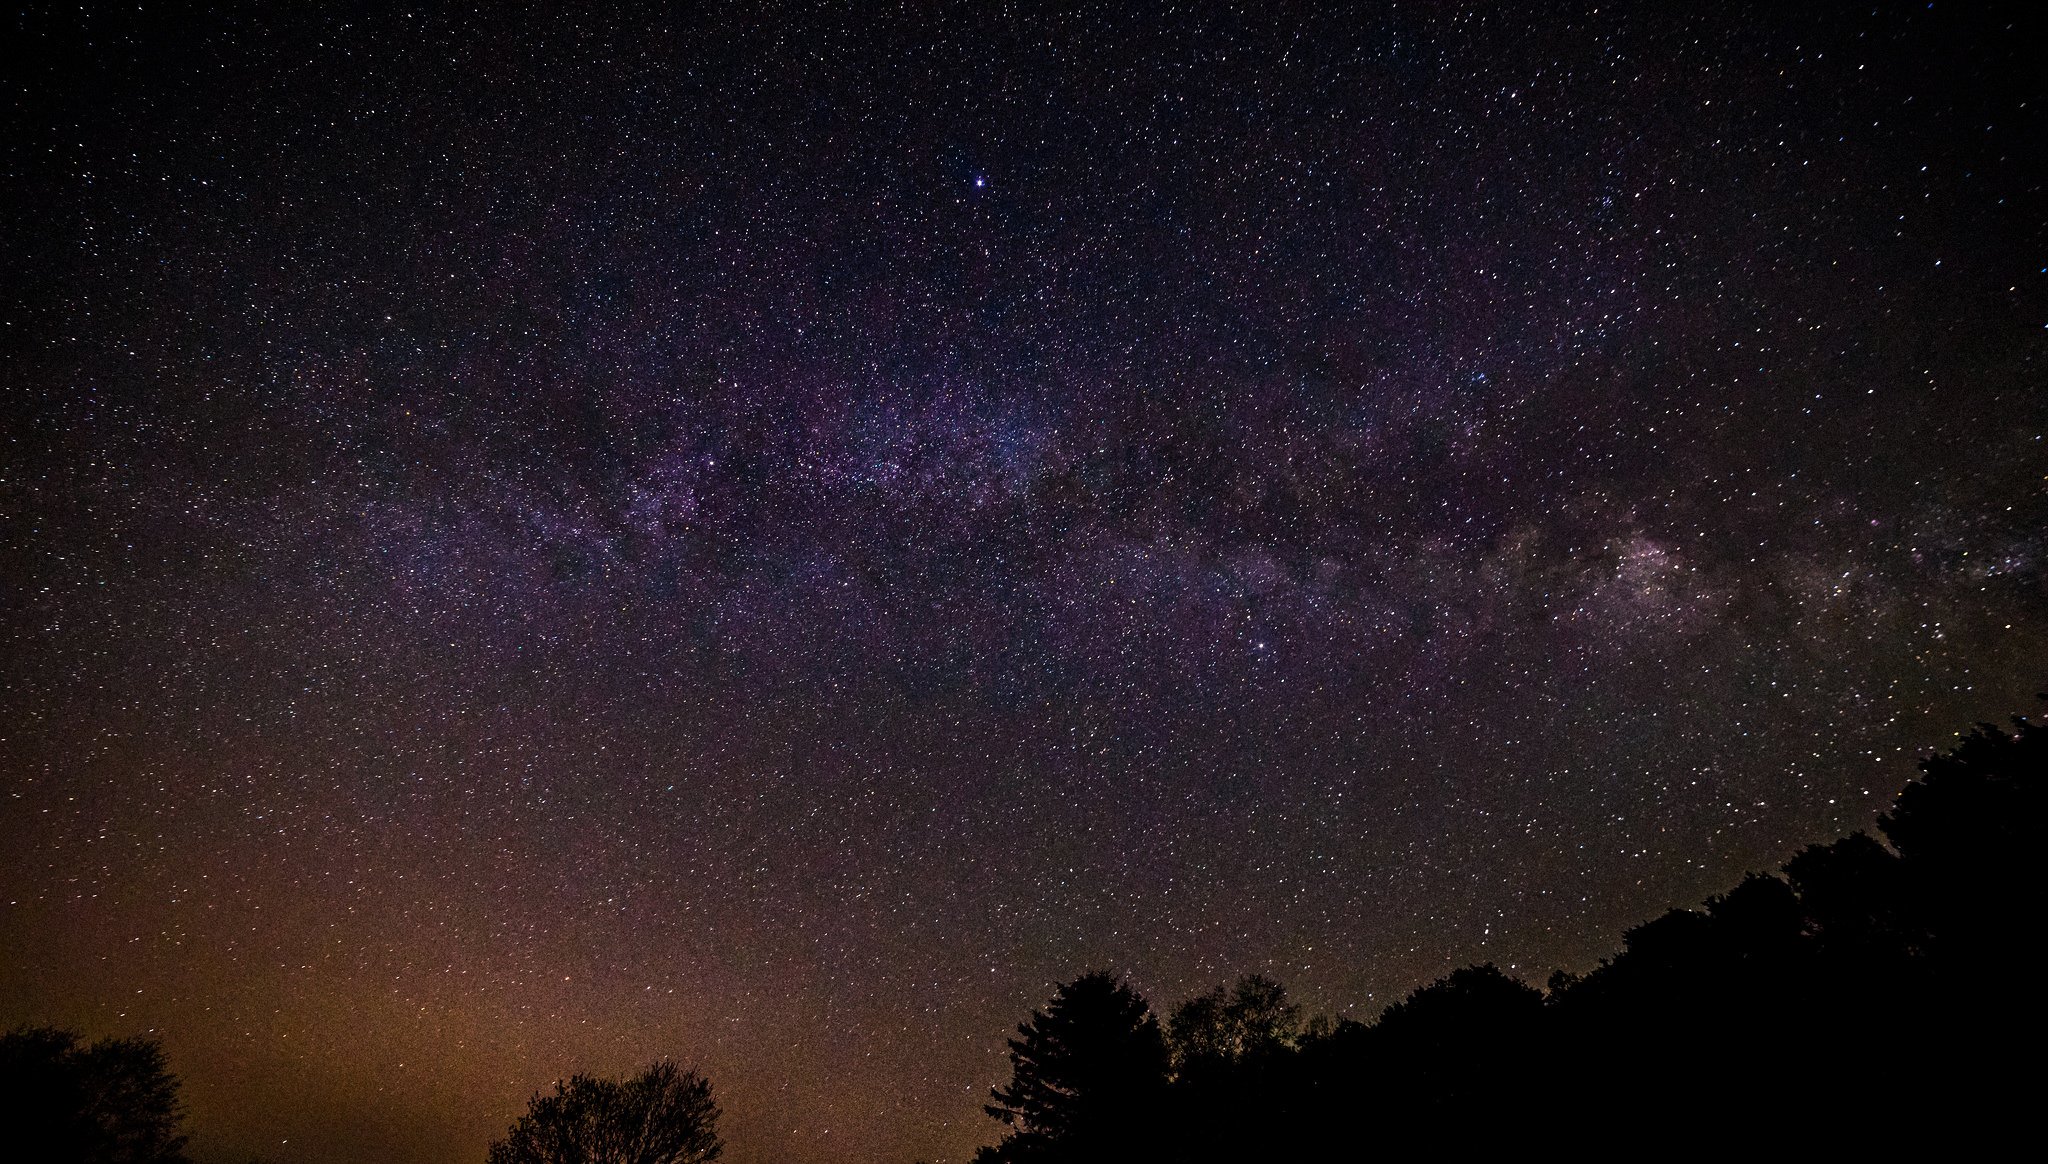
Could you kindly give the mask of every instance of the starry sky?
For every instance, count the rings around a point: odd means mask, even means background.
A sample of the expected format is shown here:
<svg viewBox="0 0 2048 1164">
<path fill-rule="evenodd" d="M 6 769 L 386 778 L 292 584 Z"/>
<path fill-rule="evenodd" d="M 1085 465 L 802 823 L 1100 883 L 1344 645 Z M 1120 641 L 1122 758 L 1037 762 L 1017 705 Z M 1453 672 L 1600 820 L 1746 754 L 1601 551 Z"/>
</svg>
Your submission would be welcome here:
<svg viewBox="0 0 2048 1164">
<path fill-rule="evenodd" d="M 471 1161 L 549 1079 L 678 1055 L 713 1078 L 733 1164 L 960 1160 L 998 1130 L 979 1111 L 1012 1024 L 1084 968 L 1117 969 L 1161 1006 L 1251 971 L 1281 979 L 1312 1009 L 1361 1017 L 1457 965 L 1488 959 L 1536 981 L 1610 951 L 1621 929 L 1874 818 L 1920 754 L 1972 720 L 2028 710 L 2048 675 L 2048 174 L 2039 24 L 1982 4 L 1457 6 L 714 5 L 524 15 L 346 5 L 11 13 L 0 141 L 0 1019 L 160 1035 L 183 1077 L 200 1153 L 314 1163 Z"/>
</svg>

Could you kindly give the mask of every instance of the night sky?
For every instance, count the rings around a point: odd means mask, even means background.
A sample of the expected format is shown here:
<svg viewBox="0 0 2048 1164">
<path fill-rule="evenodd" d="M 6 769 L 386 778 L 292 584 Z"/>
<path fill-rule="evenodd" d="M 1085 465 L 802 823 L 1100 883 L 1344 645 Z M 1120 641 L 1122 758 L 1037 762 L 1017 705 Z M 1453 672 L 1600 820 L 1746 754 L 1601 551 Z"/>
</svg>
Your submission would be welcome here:
<svg viewBox="0 0 2048 1164">
<path fill-rule="evenodd" d="M 1363 1017 L 1454 966 L 1488 959 L 1536 982 L 1612 950 L 1622 929 L 1874 818 L 1922 754 L 1971 721 L 2029 710 L 2048 676 L 2048 102 L 2040 26 L 1967 4 L 1606 6 L 1545 18 L 1424 3 L 1367 8 L 981 4 L 543 16 L 252 5 L 222 16 L 42 10 L 7 17 L 0 164 L 0 1019 L 161 1036 L 185 1083 L 198 1150 L 298 1161 L 472 1161 L 549 1080 L 677 1055 L 714 1080 L 733 1164 L 958 1161 L 1000 1129 L 980 1112 L 1011 1028 L 1059 982 L 1094 966 L 1123 972 L 1159 1007 L 1250 971 L 1280 979 L 1313 1010 Z"/>
</svg>

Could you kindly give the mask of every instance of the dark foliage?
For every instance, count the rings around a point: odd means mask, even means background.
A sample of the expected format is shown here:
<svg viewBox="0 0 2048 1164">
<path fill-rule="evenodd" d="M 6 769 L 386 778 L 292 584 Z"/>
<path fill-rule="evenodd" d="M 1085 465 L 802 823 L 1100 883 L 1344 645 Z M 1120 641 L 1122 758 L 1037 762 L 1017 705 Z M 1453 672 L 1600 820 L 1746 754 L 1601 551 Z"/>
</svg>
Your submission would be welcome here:
<svg viewBox="0 0 2048 1164">
<path fill-rule="evenodd" d="M 183 1115 L 176 1078 L 169 1073 L 160 1044 L 148 1038 L 109 1038 L 84 1046 L 74 1033 L 52 1028 L 22 1027 L 0 1036 L 0 1127 L 7 1128 L 5 1156 L 51 1164 L 184 1164 L 186 1139 L 179 1130 Z"/>
<path fill-rule="evenodd" d="M 723 1148 L 715 1127 L 720 1114 L 705 1078 L 664 1059 L 633 1078 L 616 1080 L 578 1075 L 556 1085 L 553 1095 L 537 1095 L 504 1140 L 492 1144 L 488 1164 L 705 1164 L 718 1158 Z"/>
<path fill-rule="evenodd" d="M 1035 1012 L 1009 1043 L 1013 1074 L 1009 1085 L 996 1089 L 988 1113 L 1016 1129 L 1001 1145 L 981 1151 L 975 1158 L 984 1164 L 1045 1160 L 1128 1160 L 1158 1121 L 1158 1107 L 1168 1076 L 1168 1050 L 1158 1022 L 1142 998 L 1110 974 L 1096 971 L 1059 987 L 1046 1007 Z"/>
<path fill-rule="evenodd" d="M 1175 1010 L 1169 1022 L 1174 1069 L 1179 1078 L 1225 1072 L 1250 1060 L 1257 1060 L 1292 1048 L 1300 1029 L 1300 1008 L 1287 1000 L 1284 986 L 1260 976 L 1246 976 L 1229 992 L 1220 987 L 1209 994 L 1190 999 Z"/>
<path fill-rule="evenodd" d="M 1176 1160 L 1340 1160 L 1568 1145 L 1669 1154 L 1939 1144 L 1962 1154 L 2023 1131 L 2038 1092 L 2026 1060 L 2042 1042 L 2044 1010 L 2031 984 L 2048 790 L 2048 729 L 2020 719 L 2012 732 L 1982 724 L 1948 753 L 1930 758 L 1878 824 L 1883 840 L 1861 833 L 1802 851 L 1776 876 L 1754 874 L 1697 909 L 1677 909 L 1624 933 L 1621 950 L 1584 975 L 1554 974 L 1547 994 L 1488 965 L 1461 969 L 1389 1007 L 1372 1023 L 1302 1024 L 1280 985 L 1258 977 L 1188 1000 L 1171 1013 L 1169 1061 L 1143 1000 L 1103 974 L 1072 983 L 1011 1042 L 1017 1078 L 990 1110 L 1016 1129 L 978 1161 Z"/>
</svg>

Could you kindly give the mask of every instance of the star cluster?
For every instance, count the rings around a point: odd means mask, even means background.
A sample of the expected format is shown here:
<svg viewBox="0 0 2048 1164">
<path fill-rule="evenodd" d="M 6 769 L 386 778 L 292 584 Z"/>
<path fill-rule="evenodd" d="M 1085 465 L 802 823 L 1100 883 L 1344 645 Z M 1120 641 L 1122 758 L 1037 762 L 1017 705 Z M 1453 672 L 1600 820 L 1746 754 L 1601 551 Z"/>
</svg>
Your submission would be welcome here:
<svg viewBox="0 0 2048 1164">
<path fill-rule="evenodd" d="M 1872 818 L 1922 751 L 1965 722 L 2027 707 L 2048 629 L 2048 220 L 2035 26 L 1960 4 L 1491 13 L 1429 3 L 1384 7 L 913 5 L 667 15 L 302 11 L 17 13 L 7 90 L 4 468 L 0 466 L 2 1019 L 160 1032 L 185 1080 L 202 1149 L 312 1161 L 477 1159 L 531 1091 L 558 1075 L 680 1055 L 713 1078 L 736 1164 L 965 1158 L 1010 1024 L 1080 969 L 1112 966 L 1162 1004 L 1257 970 L 1322 1010 L 1362 1016 L 1455 965 L 1489 959 L 1533 979 L 1598 958 L 1623 927 Z"/>
</svg>

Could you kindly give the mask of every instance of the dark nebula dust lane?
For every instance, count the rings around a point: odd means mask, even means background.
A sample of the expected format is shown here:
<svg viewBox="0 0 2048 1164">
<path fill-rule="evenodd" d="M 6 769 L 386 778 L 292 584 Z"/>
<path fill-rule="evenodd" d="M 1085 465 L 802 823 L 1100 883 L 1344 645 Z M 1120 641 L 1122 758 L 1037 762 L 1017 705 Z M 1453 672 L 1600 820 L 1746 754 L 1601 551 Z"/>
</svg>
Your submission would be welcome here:
<svg viewBox="0 0 2048 1164">
<path fill-rule="evenodd" d="M 1451 967 L 1488 960 L 1534 981 L 1608 952 L 1622 928 L 1874 819 L 1922 753 L 1968 722 L 2029 710 L 2048 675 L 2048 206 L 2039 26 L 2016 5 L 1582 7 L 1546 17 L 1418 2 L 1395 7 L 955 5 L 552 15 L 354 9 L 13 13 L 0 118 L 0 887 L 0 1020 L 159 1034 L 184 1080 L 199 1152 L 310 1162 L 472 1160 L 548 1080 L 679 1056 L 715 1081 L 735 1164 L 960 1160 L 994 1135 L 981 1109 L 1012 1025 L 1059 980 L 1106 966 L 1166 1003 L 1258 971 L 1317 1010 L 1363 1017 Z"/>
</svg>

